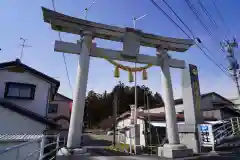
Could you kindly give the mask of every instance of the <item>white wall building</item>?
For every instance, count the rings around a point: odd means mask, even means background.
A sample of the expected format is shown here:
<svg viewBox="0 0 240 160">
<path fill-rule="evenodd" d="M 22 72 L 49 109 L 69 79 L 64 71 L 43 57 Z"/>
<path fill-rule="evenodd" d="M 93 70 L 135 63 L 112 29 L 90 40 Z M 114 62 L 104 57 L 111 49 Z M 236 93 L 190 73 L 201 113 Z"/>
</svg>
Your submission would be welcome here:
<svg viewBox="0 0 240 160">
<path fill-rule="evenodd" d="M 0 64 L 0 99 L 7 100 L 21 107 L 45 117 L 47 116 L 48 103 L 52 100 L 60 85 L 60 82 L 34 69 L 22 63 L 17 59 L 16 61 L 6 62 Z"/>
<path fill-rule="evenodd" d="M 19 134 L 42 134 L 44 130 L 48 129 L 49 128 L 54 128 L 58 127 L 56 124 L 41 116 L 35 113 L 20 107 L 10 102 L 1 100 L 3 101 L 0 101 L 0 134 L 14 134 L 18 133 Z"/>
<path fill-rule="evenodd" d="M 239 113 L 236 109 L 235 111 L 235 104 L 230 100 L 229 100 L 222 96 L 214 92 L 209 92 L 211 93 L 202 94 L 201 97 L 201 106 L 200 108 L 204 116 L 211 117 L 213 117 L 219 120 L 227 119 L 232 117 L 236 117 L 240 116 L 240 111 Z M 175 102 L 175 105 L 176 113 L 184 113 L 184 107 L 183 100 L 181 99 L 177 99 L 173 102 Z M 156 108 L 154 108 L 149 110 L 150 113 L 164 113 L 164 106 Z M 145 112 L 145 113 L 149 111 L 147 110 L 143 111 Z"/>
<path fill-rule="evenodd" d="M 29 134 L 42 134 L 44 130 L 58 127 L 55 123 L 47 118 L 48 108 L 49 110 L 49 104 L 53 99 L 60 85 L 60 82 L 30 67 L 22 63 L 18 59 L 15 61 L 0 63 L 0 127 L 0 134 L 9 134 L 22 133 Z"/>
<path fill-rule="evenodd" d="M 144 110 L 138 109 L 137 116 L 137 124 L 138 124 L 136 140 L 134 140 L 134 137 L 130 138 L 131 115 L 131 111 L 121 114 L 117 119 L 118 141 L 121 143 L 130 144 L 134 145 L 136 143 L 137 146 L 159 145 L 159 144 L 163 143 L 164 139 L 166 136 L 166 129 L 164 105 L 163 107 L 153 108 L 154 109 Z M 233 117 L 240 117 L 240 112 L 234 108 L 234 104 L 232 102 L 216 93 L 212 93 L 208 93 L 201 96 L 202 100 L 201 101 L 201 110 L 203 114 L 206 123 L 214 124 L 220 122 L 216 120 L 220 120 L 227 119 Z M 182 98 L 175 100 L 175 105 L 177 116 L 176 114 L 178 124 L 184 124 L 184 107 Z M 150 132 L 151 134 L 151 141 L 150 138 Z M 181 134 L 180 137 L 181 140 Z M 131 144 L 130 142 L 131 139 Z"/>
</svg>

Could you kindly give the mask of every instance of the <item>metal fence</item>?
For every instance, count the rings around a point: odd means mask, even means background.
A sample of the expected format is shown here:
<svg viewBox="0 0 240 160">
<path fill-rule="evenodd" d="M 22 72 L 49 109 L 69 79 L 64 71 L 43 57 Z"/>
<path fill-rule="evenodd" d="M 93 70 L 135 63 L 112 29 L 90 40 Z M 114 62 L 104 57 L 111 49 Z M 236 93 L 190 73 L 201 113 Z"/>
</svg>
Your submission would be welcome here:
<svg viewBox="0 0 240 160">
<path fill-rule="evenodd" d="M 240 117 L 234 117 L 224 121 L 221 125 L 213 129 L 213 134 L 214 140 L 213 149 L 218 146 L 224 143 L 229 141 L 229 140 L 240 137 Z"/>
<path fill-rule="evenodd" d="M 61 144 L 65 145 L 65 140 L 61 141 L 60 140 L 60 135 L 59 134 L 55 135 L 44 135 L 40 138 L 24 142 L 20 144 L 5 148 L 6 149 L 0 150 L 0 159 L 5 159 L 10 156 L 11 158 L 11 160 L 42 160 L 46 159 L 51 160 L 55 159 L 56 155 L 56 153 L 58 150 Z M 37 150 L 31 151 L 31 153 L 27 153 L 26 155 L 21 155 L 24 153 L 20 151 L 25 149 L 27 148 L 28 150 L 30 145 L 30 147 L 34 144 L 40 144 L 40 145 Z"/>
</svg>

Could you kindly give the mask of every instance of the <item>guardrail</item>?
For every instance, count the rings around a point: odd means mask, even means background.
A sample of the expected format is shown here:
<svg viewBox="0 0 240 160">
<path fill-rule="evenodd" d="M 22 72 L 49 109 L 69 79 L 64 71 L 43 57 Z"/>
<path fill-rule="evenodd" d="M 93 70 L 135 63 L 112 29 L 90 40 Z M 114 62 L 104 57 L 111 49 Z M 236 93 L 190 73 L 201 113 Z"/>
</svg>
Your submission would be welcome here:
<svg viewBox="0 0 240 160">
<path fill-rule="evenodd" d="M 0 159 L 6 155 L 7 156 L 5 157 L 10 156 L 6 154 L 10 154 L 14 151 L 16 151 L 16 155 L 15 160 L 29 160 L 31 157 L 31 159 L 42 160 L 48 158 L 48 160 L 53 160 L 56 156 L 55 152 L 57 152 L 60 147 L 60 143 L 64 143 L 62 144 L 65 145 L 65 140 L 61 141 L 60 140 L 60 135 L 58 134 L 56 135 L 44 135 L 40 138 L 26 142 L 20 143 L 22 144 L 12 146 L 0 151 Z M 34 151 L 29 154 L 20 156 L 20 150 L 29 145 L 36 143 L 40 143 L 40 148 Z M 45 152 L 45 150 L 53 145 L 53 150 L 52 148 L 49 152 Z M 33 158 L 34 154 L 36 156 L 37 154 L 37 158 Z M 51 143 L 49 139 L 51 139 L 52 142 Z M 20 158 L 20 157 L 24 157 L 25 158 Z M 55 154 L 53 156 L 51 154 Z M 48 156 L 52 156 L 52 157 L 50 157 Z"/>
<path fill-rule="evenodd" d="M 216 149 L 214 148 L 229 139 L 240 136 L 240 117 L 235 117 L 224 121 L 221 126 L 218 127 L 213 130 L 213 135 L 214 139 L 213 150 Z"/>
</svg>

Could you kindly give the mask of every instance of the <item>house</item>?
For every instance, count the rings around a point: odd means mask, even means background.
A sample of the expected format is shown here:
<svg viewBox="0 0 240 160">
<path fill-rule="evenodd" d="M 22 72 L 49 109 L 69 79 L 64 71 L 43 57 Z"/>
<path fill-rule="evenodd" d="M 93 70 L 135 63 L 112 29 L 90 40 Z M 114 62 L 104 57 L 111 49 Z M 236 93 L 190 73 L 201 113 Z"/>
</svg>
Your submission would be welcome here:
<svg viewBox="0 0 240 160">
<path fill-rule="evenodd" d="M 231 102 L 234 103 L 235 108 L 239 110 L 240 110 L 240 98 L 235 98 L 231 99 Z"/>
<path fill-rule="evenodd" d="M 0 64 L 0 99 L 4 99 L 17 105 L 25 109 L 35 113 L 43 117 L 47 116 L 49 102 L 53 100 L 55 95 L 57 92 L 60 85 L 60 82 L 24 64 L 18 59 L 15 61 L 6 62 Z"/>
<path fill-rule="evenodd" d="M 47 129 L 55 129 L 61 127 L 68 127 L 69 123 L 69 104 L 72 100 L 62 95 L 57 93 L 60 83 L 59 81 L 22 63 L 18 58 L 14 61 L 0 63 L 0 122 L 0 134 L 26 133 L 27 134 L 41 134 Z"/>
<path fill-rule="evenodd" d="M 33 112 L 19 106 L 11 102 L 1 99 L 0 102 L 0 134 L 42 134 L 46 129 L 53 128 L 58 128 L 58 125 L 51 121 L 47 119 L 47 118 Z"/>
<path fill-rule="evenodd" d="M 135 129 L 136 135 L 135 140 L 132 136 L 130 131 L 131 123 L 134 111 L 130 109 L 131 110 L 120 115 L 117 119 L 118 141 L 122 143 L 129 144 L 136 144 L 136 146 L 150 146 L 148 145 L 156 146 L 164 143 L 166 135 L 166 130 L 165 115 L 164 106 L 159 107 L 147 110 L 143 110 L 142 107 L 138 108 L 137 113 L 137 128 Z M 205 123 L 209 123 L 214 125 L 219 123 L 221 120 L 228 119 L 232 117 L 240 117 L 240 111 L 234 108 L 234 104 L 229 100 L 214 92 L 209 93 L 201 95 L 201 106 L 200 110 L 202 111 Z M 175 103 L 177 123 L 182 125 L 184 122 L 184 105 L 182 99 L 177 99 L 173 102 Z M 112 127 L 112 124 L 107 124 L 107 120 L 104 124 L 105 128 L 108 126 Z"/>
<path fill-rule="evenodd" d="M 136 137 L 132 135 L 131 136 L 131 131 L 130 129 L 132 125 L 131 124 L 132 119 L 134 111 L 125 112 L 117 118 L 117 128 L 116 126 L 118 133 L 118 142 L 126 144 L 133 144 L 131 145 L 137 144 L 135 145 L 139 147 L 150 146 L 158 146 L 165 142 L 166 136 L 166 128 L 165 117 L 165 113 L 147 113 L 143 111 L 145 110 L 139 109 L 138 108 L 137 115 L 137 126 L 135 130 Z M 181 113 L 176 115 L 178 125 L 179 124 L 184 124 L 184 114 Z M 210 117 L 204 116 L 204 121 L 207 123 L 211 123 L 217 120 L 213 117 Z"/>
<path fill-rule="evenodd" d="M 238 117 L 240 116 L 240 112 L 236 109 L 235 108 L 235 104 L 230 100 L 229 100 L 222 96 L 214 92 L 209 92 L 211 93 L 202 94 L 201 97 L 201 105 L 200 109 L 202 112 L 204 116 L 213 117 L 217 119 L 218 120 L 228 119 L 232 117 Z M 175 105 L 176 113 L 184 113 L 184 107 L 183 100 L 181 99 L 177 99 L 174 101 Z M 164 106 L 159 107 L 155 108 L 149 110 L 150 113 L 164 113 Z M 148 112 L 148 110 L 145 110 L 145 112 Z"/>
<path fill-rule="evenodd" d="M 51 101 L 49 105 L 48 110 L 47 118 L 50 119 L 51 119 L 59 125 L 62 127 L 60 128 L 68 129 L 70 120 L 70 108 L 72 103 L 72 99 L 69 98 L 59 93 L 57 93 L 54 97 L 53 101 Z"/>
</svg>

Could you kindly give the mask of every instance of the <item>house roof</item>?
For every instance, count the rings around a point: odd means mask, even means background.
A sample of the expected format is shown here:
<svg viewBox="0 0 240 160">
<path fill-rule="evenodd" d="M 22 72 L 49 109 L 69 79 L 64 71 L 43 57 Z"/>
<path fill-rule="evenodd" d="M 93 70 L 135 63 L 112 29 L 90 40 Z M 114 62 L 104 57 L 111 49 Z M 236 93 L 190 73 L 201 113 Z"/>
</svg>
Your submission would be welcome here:
<svg viewBox="0 0 240 160">
<path fill-rule="evenodd" d="M 69 101 L 74 101 L 72 99 L 65 96 L 59 93 L 56 93 L 56 97 L 57 95 Z"/>
<path fill-rule="evenodd" d="M 215 95 L 221 98 L 226 101 L 230 104 L 234 104 L 233 105 L 235 104 L 230 100 L 226 98 L 215 92 L 209 92 L 211 93 L 202 94 L 201 98 L 202 97 L 203 98 L 210 95 Z"/>
<path fill-rule="evenodd" d="M 7 101 L 3 99 L 1 100 L 0 101 L 0 106 L 1 106 L 10 110 L 17 113 L 27 117 L 31 119 L 47 125 L 54 128 L 57 128 L 58 126 L 57 124 L 33 112 L 23 108 L 11 102 Z"/>
<path fill-rule="evenodd" d="M 211 93 L 206 93 L 201 95 L 201 98 L 204 98 L 205 97 L 214 95 L 219 97 L 228 102 L 228 104 L 235 104 L 233 102 L 220 95 L 215 92 L 209 92 Z M 174 104 L 177 105 L 183 104 L 183 100 L 181 97 L 180 99 L 176 99 L 174 100 Z M 165 107 L 163 106 L 155 105 L 157 106 L 153 108 L 157 108 L 156 107 L 158 108 L 161 107 Z"/>
<path fill-rule="evenodd" d="M 138 114 L 138 118 L 140 119 L 147 120 L 149 117 L 150 121 L 165 121 L 165 113 L 145 113 L 141 111 L 136 114 Z M 114 121 L 114 117 L 110 117 L 106 119 L 105 119 L 99 124 L 100 128 L 105 129 L 107 129 L 113 127 Z M 131 114 L 130 111 L 126 111 L 128 112 L 125 112 L 118 117 L 117 116 L 117 121 L 119 121 L 130 117 Z M 178 114 L 176 115 L 177 121 L 184 121 L 184 114 Z M 217 119 L 213 117 L 210 117 L 204 116 L 204 121 L 216 121 Z"/>
<path fill-rule="evenodd" d="M 51 83 L 56 84 L 56 88 L 55 93 L 56 93 L 60 85 L 60 82 L 57 80 L 41 72 L 36 70 L 33 68 L 22 63 L 21 62 L 19 59 L 14 60 L 16 61 L 4 62 L 5 63 L 0 63 L 0 69 L 4 69 L 12 67 L 18 67 L 29 72 L 30 73 L 35 75 Z"/>
<path fill-rule="evenodd" d="M 138 112 L 137 115 L 137 117 L 140 119 L 148 119 L 148 118 L 152 121 L 165 121 L 165 113 L 147 113 L 140 111 L 142 112 Z M 129 117 L 130 116 L 130 112 L 127 112 L 121 115 L 117 118 L 118 121 Z M 184 121 L 184 114 L 176 114 L 177 121 Z M 204 116 L 204 120 L 207 121 L 213 121 L 217 120 L 216 118 L 212 117 L 210 117 Z"/>
<path fill-rule="evenodd" d="M 152 121 L 165 121 L 165 113 L 149 113 L 139 112 L 138 114 L 138 118 L 141 119 L 148 119 L 148 118 Z M 184 114 L 176 114 L 177 121 L 184 121 Z M 216 121 L 217 119 L 213 117 L 210 117 L 204 116 L 204 121 Z"/>
</svg>

